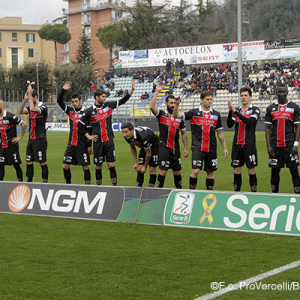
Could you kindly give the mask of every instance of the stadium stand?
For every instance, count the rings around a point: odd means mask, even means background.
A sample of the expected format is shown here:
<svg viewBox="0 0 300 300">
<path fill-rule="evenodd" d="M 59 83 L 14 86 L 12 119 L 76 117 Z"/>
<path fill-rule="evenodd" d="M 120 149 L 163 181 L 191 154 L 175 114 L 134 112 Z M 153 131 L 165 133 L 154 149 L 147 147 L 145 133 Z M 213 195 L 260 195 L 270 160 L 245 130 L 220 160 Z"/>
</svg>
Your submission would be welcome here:
<svg viewBox="0 0 300 300">
<path fill-rule="evenodd" d="M 220 65 L 201 66 L 197 67 L 193 66 L 183 67 L 179 73 L 174 76 L 174 73 L 169 74 L 165 71 L 155 70 L 154 71 L 143 69 L 122 72 L 109 77 L 102 86 L 109 94 L 106 101 L 114 101 L 120 99 L 124 94 L 118 96 L 118 91 L 130 90 L 132 78 L 136 80 L 136 89 L 129 101 L 118 109 L 114 111 L 114 116 L 124 119 L 143 117 L 150 117 L 149 101 L 152 97 L 156 82 L 159 80 L 164 80 L 166 87 L 158 97 L 157 107 L 163 105 L 166 96 L 171 92 L 175 97 L 180 96 L 182 100 L 180 107 L 184 111 L 199 106 L 200 93 L 204 90 L 211 90 L 214 94 L 213 108 L 217 110 L 225 117 L 228 112 L 228 108 L 227 104 L 228 100 L 233 101 L 234 105 L 238 106 L 237 79 L 237 68 L 235 64 L 227 64 L 226 66 Z M 261 117 L 263 118 L 266 107 L 275 100 L 275 86 L 279 83 L 284 83 L 288 85 L 289 91 L 289 98 L 298 103 L 300 88 L 300 61 L 292 62 L 285 60 L 284 61 L 274 62 L 248 63 L 243 65 L 243 80 L 245 84 L 251 87 L 253 91 L 253 98 L 252 103 L 260 108 L 262 112 Z M 89 98 L 85 104 L 86 108 L 94 103 L 93 98 Z M 146 91 L 149 95 L 149 99 L 141 99 L 141 97 Z"/>
</svg>

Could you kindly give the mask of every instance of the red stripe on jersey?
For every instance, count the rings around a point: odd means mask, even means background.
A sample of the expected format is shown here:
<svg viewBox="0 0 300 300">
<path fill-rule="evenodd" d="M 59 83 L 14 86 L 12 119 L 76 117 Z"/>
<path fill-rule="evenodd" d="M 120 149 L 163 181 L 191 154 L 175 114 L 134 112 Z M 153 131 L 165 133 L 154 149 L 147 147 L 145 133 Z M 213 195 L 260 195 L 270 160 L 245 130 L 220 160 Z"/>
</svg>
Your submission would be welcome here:
<svg viewBox="0 0 300 300">
<path fill-rule="evenodd" d="M 277 120 L 277 147 L 286 147 L 285 130 L 285 121 L 288 120 L 293 120 L 294 118 L 294 113 L 292 112 L 288 112 L 286 111 L 287 105 L 278 105 L 278 111 L 272 112 L 271 113 L 272 120 Z"/>
<path fill-rule="evenodd" d="M 106 125 L 106 119 L 102 119 L 100 122 L 101 126 L 100 124 L 101 128 L 101 136 L 102 142 L 106 142 L 108 141 L 108 137 Z"/>
<path fill-rule="evenodd" d="M 211 118 L 210 112 L 203 112 L 205 111 L 202 112 L 203 116 L 202 117 L 198 117 L 194 116 L 191 118 L 191 124 L 196 124 L 202 126 L 202 140 L 201 151 L 205 152 L 209 152 L 210 138 L 210 131 L 211 127 L 216 127 L 217 125 L 218 119 L 211 119 L 210 116 Z"/>
<path fill-rule="evenodd" d="M 180 122 L 176 121 L 173 117 L 173 122 L 170 116 L 169 118 L 162 115 L 159 119 L 159 122 L 165 124 L 167 127 L 168 125 L 168 134 L 167 147 L 174 149 L 175 144 L 175 140 L 176 130 L 180 128 Z"/>
<path fill-rule="evenodd" d="M 76 146 L 77 146 L 78 140 L 78 126 L 79 116 L 80 112 L 71 112 L 70 110 L 69 114 L 69 118 L 73 121 L 72 128 L 72 134 L 71 145 Z"/>
<path fill-rule="evenodd" d="M 246 124 L 236 116 L 236 122 L 238 122 L 239 123 L 237 139 L 237 144 L 240 145 L 245 145 L 246 128 Z M 243 110 L 241 110 L 240 113 L 244 116 L 248 118 L 252 115 L 248 113 L 248 114 Z"/>
<path fill-rule="evenodd" d="M 36 123 L 36 119 L 31 119 L 30 124 L 31 122 L 30 131 L 30 139 L 32 140 L 36 138 L 35 133 Z"/>
<path fill-rule="evenodd" d="M 201 151 L 205 152 L 209 152 L 210 138 L 209 139 L 210 129 L 210 125 L 202 125 L 202 140 Z"/>
<path fill-rule="evenodd" d="M 0 123 L 1 128 L 0 126 L 0 128 L 2 143 L 3 150 L 4 148 L 5 150 L 8 146 L 8 140 L 6 130 L 10 129 L 13 125 L 12 123 L 5 124 L 4 125 L 2 121 Z"/>
</svg>

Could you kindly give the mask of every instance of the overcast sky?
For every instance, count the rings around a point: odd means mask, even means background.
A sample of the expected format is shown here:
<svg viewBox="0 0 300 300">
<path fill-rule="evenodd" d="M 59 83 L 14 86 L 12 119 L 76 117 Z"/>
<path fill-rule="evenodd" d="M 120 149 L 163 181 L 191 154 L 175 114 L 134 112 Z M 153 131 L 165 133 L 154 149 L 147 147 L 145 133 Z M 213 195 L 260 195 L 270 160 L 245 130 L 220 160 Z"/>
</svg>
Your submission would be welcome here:
<svg viewBox="0 0 300 300">
<path fill-rule="evenodd" d="M 43 24 L 47 22 L 45 21 L 51 22 L 55 19 L 62 16 L 62 8 L 68 8 L 68 2 L 61 0 L 1 0 L 0 14 L 0 18 L 8 16 L 21 17 L 24 24 Z M 179 0 L 173 0 L 174 3 L 179 3 Z M 192 0 L 193 2 L 197 2 L 197 0 Z M 218 3 L 223 0 L 217 0 Z M 129 2 L 130 0 L 125 1 Z"/>
</svg>

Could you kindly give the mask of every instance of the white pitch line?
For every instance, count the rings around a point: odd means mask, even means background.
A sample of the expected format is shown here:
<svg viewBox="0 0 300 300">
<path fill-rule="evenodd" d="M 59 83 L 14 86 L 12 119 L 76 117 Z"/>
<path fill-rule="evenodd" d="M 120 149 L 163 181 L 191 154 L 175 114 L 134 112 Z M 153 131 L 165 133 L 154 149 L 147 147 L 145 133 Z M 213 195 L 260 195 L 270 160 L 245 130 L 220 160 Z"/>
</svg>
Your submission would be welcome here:
<svg viewBox="0 0 300 300">
<path fill-rule="evenodd" d="M 300 266 L 300 260 L 289 264 L 258 275 L 237 283 L 230 286 L 230 288 L 228 287 L 221 289 L 213 293 L 207 294 L 195 299 L 196 300 L 206 300 L 213 299 L 224 294 L 240 289 L 243 283 L 242 287 L 243 286 L 259 281 L 271 276 L 276 275 L 287 270 Z"/>
</svg>

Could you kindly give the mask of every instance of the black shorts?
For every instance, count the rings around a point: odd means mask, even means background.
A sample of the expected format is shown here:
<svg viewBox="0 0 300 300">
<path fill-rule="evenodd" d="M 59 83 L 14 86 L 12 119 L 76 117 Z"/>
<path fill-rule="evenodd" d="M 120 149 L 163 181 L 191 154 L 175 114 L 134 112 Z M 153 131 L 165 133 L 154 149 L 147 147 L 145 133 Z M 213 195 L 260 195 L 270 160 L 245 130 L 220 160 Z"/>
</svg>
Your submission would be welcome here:
<svg viewBox="0 0 300 300">
<path fill-rule="evenodd" d="M 65 152 L 63 160 L 63 164 L 74 165 L 78 165 L 82 166 L 89 165 L 90 163 L 90 158 L 88 153 L 87 148 L 83 148 L 78 146 L 74 146 L 69 144 Z"/>
<path fill-rule="evenodd" d="M 204 171 L 211 172 L 213 172 L 217 170 L 217 155 L 216 151 L 208 152 L 204 152 L 199 150 L 192 147 L 192 169 L 198 169 L 202 170 L 204 163 Z"/>
<path fill-rule="evenodd" d="M 294 168 L 299 166 L 299 159 L 298 154 L 294 156 L 291 155 L 291 151 L 293 146 L 293 144 L 290 145 L 286 147 L 272 147 L 275 154 L 275 157 L 269 156 L 269 167 L 272 168 L 283 168 L 285 163 L 287 168 Z"/>
<path fill-rule="evenodd" d="M 93 148 L 94 154 L 94 164 L 99 165 L 106 161 L 107 162 L 113 162 L 116 160 L 115 155 L 115 150 L 114 141 L 112 140 L 109 141 L 104 143 L 99 141 L 95 143 L 94 144 Z"/>
<path fill-rule="evenodd" d="M 159 162 L 158 157 L 159 150 L 159 146 L 158 145 L 153 147 L 151 147 L 151 158 L 149 164 L 150 167 L 157 167 Z M 141 149 L 139 153 L 139 155 L 138 160 L 139 158 L 138 164 L 140 165 L 144 165 L 145 163 L 146 153 L 144 149 Z"/>
<path fill-rule="evenodd" d="M 26 154 L 26 162 L 30 162 L 34 161 L 36 162 L 43 163 L 47 161 L 46 157 L 47 147 L 47 140 L 45 139 L 39 139 L 35 140 L 29 140 L 27 145 Z"/>
<path fill-rule="evenodd" d="M 257 154 L 257 150 L 255 145 L 238 145 L 234 144 L 232 147 L 231 161 L 231 165 L 233 168 L 240 167 L 242 167 L 245 163 L 248 169 L 257 167 L 258 163 Z"/>
<path fill-rule="evenodd" d="M 17 142 L 10 147 L 5 149 L 1 148 L 0 149 L 0 164 L 9 165 L 22 164 L 19 152 L 19 145 Z"/>
<path fill-rule="evenodd" d="M 170 148 L 160 145 L 159 148 L 159 168 L 162 170 L 166 170 L 171 169 L 174 171 L 180 171 L 181 169 L 181 165 L 180 150 L 179 148 L 175 149 Z"/>
</svg>

